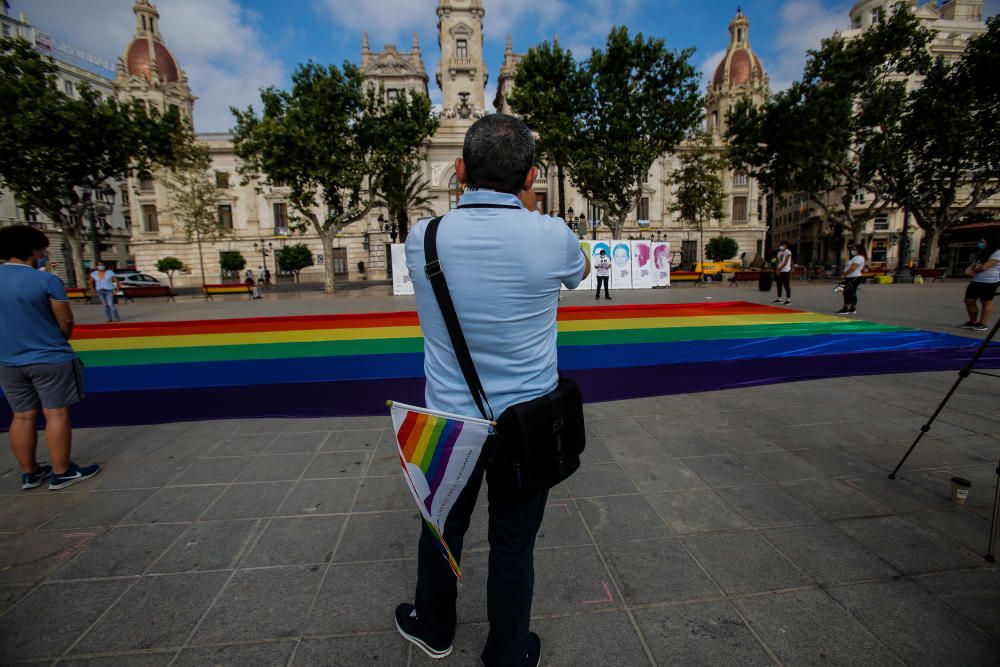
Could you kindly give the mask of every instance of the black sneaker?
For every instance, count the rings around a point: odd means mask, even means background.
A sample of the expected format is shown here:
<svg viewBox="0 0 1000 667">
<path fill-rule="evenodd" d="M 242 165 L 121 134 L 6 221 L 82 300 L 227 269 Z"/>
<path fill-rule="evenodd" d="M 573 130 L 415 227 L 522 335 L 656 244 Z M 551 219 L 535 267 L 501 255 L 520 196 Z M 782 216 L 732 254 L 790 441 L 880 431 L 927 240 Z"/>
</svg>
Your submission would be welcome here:
<svg viewBox="0 0 1000 667">
<path fill-rule="evenodd" d="M 612 298 L 610 296 L 606 296 L 605 299 L 607 300 L 611 300 Z"/>
<path fill-rule="evenodd" d="M 783 302 L 784 305 L 789 305 L 791 304 L 791 300 L 789 299 L 788 299 Z"/>
<path fill-rule="evenodd" d="M 840 315 L 844 315 L 851 314 L 849 313 L 852 312 L 845 308 L 843 308 L 838 311 L 837 310 L 835 314 Z"/>
<path fill-rule="evenodd" d="M 976 322 L 969 320 L 962 324 L 956 325 L 959 328 L 973 328 L 977 326 L 978 326 L 978 322 Z"/>
<path fill-rule="evenodd" d="M 776 298 L 772 303 L 778 304 L 782 302 L 782 299 L 780 298 Z"/>
<path fill-rule="evenodd" d="M 413 643 L 432 659 L 441 659 L 451 654 L 453 647 L 450 643 L 445 647 L 436 647 L 431 645 L 428 640 L 420 637 L 425 632 L 417 618 L 417 612 L 413 604 L 404 603 L 396 607 L 395 614 L 395 622 L 398 632 L 407 640 Z"/>
<path fill-rule="evenodd" d="M 528 652 L 524 663 L 526 667 L 538 667 L 541 662 L 541 644 L 539 636 L 535 633 L 529 633 L 528 638 Z"/>
<path fill-rule="evenodd" d="M 98 474 L 101 470 L 101 466 L 96 464 L 91 466 L 81 467 L 71 462 L 70 466 L 66 472 L 60 475 L 53 472 L 50 477 L 49 490 L 59 490 L 78 482 L 88 479 Z"/>
<path fill-rule="evenodd" d="M 852 309 L 849 309 L 847 314 L 852 315 L 853 315 L 857 314 L 857 310 L 854 308 L 850 308 Z"/>
<path fill-rule="evenodd" d="M 27 490 L 35 488 L 41 485 L 44 480 L 49 477 L 52 470 L 52 466 L 39 464 L 37 469 L 31 473 L 22 473 L 22 490 Z"/>
<path fill-rule="evenodd" d="M 981 323 L 978 323 L 973 326 L 967 327 L 973 331 L 989 331 L 989 327 L 985 324 Z"/>
</svg>

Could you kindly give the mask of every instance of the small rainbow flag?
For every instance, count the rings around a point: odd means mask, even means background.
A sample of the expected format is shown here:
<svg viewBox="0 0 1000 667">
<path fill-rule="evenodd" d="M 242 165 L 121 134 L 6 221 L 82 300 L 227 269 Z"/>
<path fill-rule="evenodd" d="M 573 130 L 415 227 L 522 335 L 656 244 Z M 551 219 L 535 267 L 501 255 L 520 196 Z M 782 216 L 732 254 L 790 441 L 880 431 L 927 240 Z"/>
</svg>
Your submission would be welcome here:
<svg viewBox="0 0 1000 667">
<path fill-rule="evenodd" d="M 480 457 L 483 445 L 489 435 L 490 422 L 416 407 L 390 401 L 391 414 L 404 476 L 423 518 L 438 541 L 444 555 L 456 577 L 461 578 L 460 566 L 444 539 L 444 527 L 448 514 L 467 483 Z"/>
</svg>

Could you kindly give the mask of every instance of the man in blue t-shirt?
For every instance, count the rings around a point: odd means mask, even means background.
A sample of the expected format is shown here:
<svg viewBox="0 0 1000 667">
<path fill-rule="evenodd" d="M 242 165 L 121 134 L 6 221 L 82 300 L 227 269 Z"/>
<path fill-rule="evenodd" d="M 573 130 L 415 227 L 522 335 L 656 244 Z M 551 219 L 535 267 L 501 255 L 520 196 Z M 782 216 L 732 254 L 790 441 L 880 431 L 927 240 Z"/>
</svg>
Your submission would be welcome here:
<svg viewBox="0 0 1000 667">
<path fill-rule="evenodd" d="M 0 388 L 14 413 L 9 432 L 11 446 L 22 473 L 22 489 L 33 489 L 49 478 L 49 490 L 57 490 L 94 476 L 100 471 L 100 465 L 78 466 L 71 461 L 71 429 L 69 407 L 83 399 L 82 365 L 68 341 L 73 330 L 73 317 L 63 283 L 57 276 L 36 269 L 46 256 L 49 240 L 42 232 L 32 227 L 20 225 L 0 228 L 0 258 L 6 262 L 0 266 L 0 369 Z M 46 417 L 46 439 L 52 465 L 40 465 L 36 457 L 38 419 L 41 411 Z"/>
</svg>

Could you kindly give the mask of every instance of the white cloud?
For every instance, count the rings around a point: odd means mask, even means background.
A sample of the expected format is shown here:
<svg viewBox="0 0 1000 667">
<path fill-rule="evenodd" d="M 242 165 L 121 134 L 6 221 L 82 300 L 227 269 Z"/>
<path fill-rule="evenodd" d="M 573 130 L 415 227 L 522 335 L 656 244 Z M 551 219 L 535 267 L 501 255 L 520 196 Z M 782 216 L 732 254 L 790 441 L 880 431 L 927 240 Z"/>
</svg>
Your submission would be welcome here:
<svg viewBox="0 0 1000 667">
<path fill-rule="evenodd" d="M 315 0 L 315 6 L 321 14 L 329 17 L 335 23 L 357 32 L 360 51 L 360 33 L 367 30 L 372 41 L 372 47 L 385 41 L 391 42 L 402 35 L 423 29 L 434 19 L 434 6 L 428 1 L 402 0 Z"/>
<path fill-rule="evenodd" d="M 284 77 L 284 67 L 269 51 L 265 37 L 257 23 L 257 16 L 239 7 L 235 0 L 161 0 L 155 4 L 161 16 L 159 25 L 164 41 L 188 76 L 189 84 L 198 99 L 195 103 L 195 125 L 197 132 L 228 130 L 234 122 L 228 107 L 259 103 L 258 88 L 281 83 Z M 49 0 L 29 5 L 29 17 L 36 27 L 72 44 L 116 63 L 130 41 L 136 25 L 131 2 L 120 0 Z"/>
<path fill-rule="evenodd" d="M 717 67 L 722 60 L 726 53 L 726 49 L 721 49 L 708 55 L 703 61 L 700 67 L 702 82 L 702 89 L 706 91 L 710 83 Z"/>
<path fill-rule="evenodd" d="M 826 7 L 818 0 L 786 0 L 778 11 L 779 23 L 775 45 L 778 56 L 775 62 L 764 64 L 769 74 L 772 89 L 778 91 L 788 87 L 792 81 L 800 79 L 808 50 L 819 48 L 822 39 L 832 36 L 835 31 L 848 28 L 851 3 L 841 2 L 832 7 Z"/>
</svg>

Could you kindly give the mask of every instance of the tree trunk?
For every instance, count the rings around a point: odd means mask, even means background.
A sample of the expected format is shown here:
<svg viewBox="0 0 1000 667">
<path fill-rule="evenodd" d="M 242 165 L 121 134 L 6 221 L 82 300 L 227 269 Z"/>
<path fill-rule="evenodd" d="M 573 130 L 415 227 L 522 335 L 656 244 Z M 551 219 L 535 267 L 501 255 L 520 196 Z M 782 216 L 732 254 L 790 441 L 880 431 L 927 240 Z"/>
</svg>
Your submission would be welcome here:
<svg viewBox="0 0 1000 667">
<path fill-rule="evenodd" d="M 207 284 L 207 282 L 203 257 L 203 249 L 200 229 L 196 228 L 195 232 L 200 265 L 202 284 Z"/>
<path fill-rule="evenodd" d="M 408 215 L 406 210 L 401 210 L 397 212 L 396 220 L 398 228 L 398 237 L 400 243 L 405 243 L 406 237 L 408 233 Z"/>
<path fill-rule="evenodd" d="M 557 164 L 557 183 L 559 206 L 559 217 L 565 221 L 566 219 L 565 194 L 565 179 L 564 170 L 562 164 Z"/>
<path fill-rule="evenodd" d="M 931 230 L 925 230 L 927 243 L 924 254 L 923 261 L 925 267 L 930 268 L 936 268 L 939 258 L 939 243 L 942 232 L 941 228 L 935 225 Z"/>
<path fill-rule="evenodd" d="M 65 235 L 70 248 L 73 264 L 73 271 L 76 278 L 77 286 L 85 288 L 88 286 L 87 274 L 84 266 L 82 241 L 76 229 L 64 228 Z"/>
<path fill-rule="evenodd" d="M 335 267 L 332 259 L 333 255 L 333 234 L 321 233 L 320 236 L 324 250 L 325 257 L 324 262 L 325 277 L 324 290 L 325 294 L 332 294 L 336 292 L 335 283 Z"/>
</svg>

